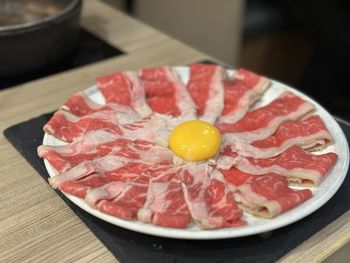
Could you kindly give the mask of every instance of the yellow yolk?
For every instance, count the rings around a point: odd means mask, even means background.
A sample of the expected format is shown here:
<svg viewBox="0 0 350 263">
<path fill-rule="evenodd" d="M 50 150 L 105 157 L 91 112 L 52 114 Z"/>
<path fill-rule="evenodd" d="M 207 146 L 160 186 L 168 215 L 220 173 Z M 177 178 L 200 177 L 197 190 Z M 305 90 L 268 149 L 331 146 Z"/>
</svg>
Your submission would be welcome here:
<svg viewBox="0 0 350 263">
<path fill-rule="evenodd" d="M 175 128 L 170 136 L 169 141 L 169 145 L 171 150 L 177 155 L 186 160 L 191 161 L 198 161 L 202 160 L 207 159 L 214 156 L 219 149 L 221 141 L 220 133 L 214 126 L 206 122 L 197 120 L 194 120 L 183 123 Z"/>
</svg>

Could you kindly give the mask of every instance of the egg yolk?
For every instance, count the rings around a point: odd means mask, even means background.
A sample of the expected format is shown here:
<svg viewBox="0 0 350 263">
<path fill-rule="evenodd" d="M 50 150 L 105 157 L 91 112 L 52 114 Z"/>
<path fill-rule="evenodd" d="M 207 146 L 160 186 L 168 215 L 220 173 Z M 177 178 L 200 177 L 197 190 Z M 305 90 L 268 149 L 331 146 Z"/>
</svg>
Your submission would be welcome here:
<svg viewBox="0 0 350 263">
<path fill-rule="evenodd" d="M 191 161 L 198 161 L 207 159 L 215 155 L 219 149 L 221 141 L 221 137 L 219 131 L 212 125 L 206 122 L 197 120 L 194 120 L 183 123 L 175 128 L 170 136 L 169 141 L 169 145 L 171 150 L 177 155 L 186 160 Z"/>
</svg>

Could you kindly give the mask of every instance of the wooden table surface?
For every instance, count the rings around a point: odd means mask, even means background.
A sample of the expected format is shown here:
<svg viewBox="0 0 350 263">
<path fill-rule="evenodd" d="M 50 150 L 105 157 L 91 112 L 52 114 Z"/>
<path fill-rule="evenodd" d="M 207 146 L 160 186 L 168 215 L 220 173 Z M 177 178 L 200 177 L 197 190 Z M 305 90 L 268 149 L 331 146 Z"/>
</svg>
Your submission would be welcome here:
<svg viewBox="0 0 350 263">
<path fill-rule="evenodd" d="M 126 54 L 108 59 L 100 62 L 31 82 L 12 88 L 0 91 L 0 247 L 0 262 L 115 262 L 114 257 L 54 191 L 20 155 L 3 136 L 3 130 L 10 126 L 56 109 L 75 91 L 82 90 L 94 84 L 96 76 L 115 71 L 162 65 L 183 65 L 206 59 L 214 59 L 122 13 L 99 1 L 85 1 L 81 22 L 83 28 L 99 37 L 111 45 L 123 50 Z M 325 259 L 347 243 L 350 239 L 350 211 L 282 258 L 280 262 L 317 262 Z"/>
</svg>

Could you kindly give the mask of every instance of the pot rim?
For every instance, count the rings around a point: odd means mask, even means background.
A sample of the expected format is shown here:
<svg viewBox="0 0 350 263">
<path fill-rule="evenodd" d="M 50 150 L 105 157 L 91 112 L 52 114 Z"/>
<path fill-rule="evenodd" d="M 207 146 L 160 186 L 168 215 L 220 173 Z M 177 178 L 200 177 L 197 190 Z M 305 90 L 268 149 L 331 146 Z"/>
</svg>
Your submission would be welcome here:
<svg viewBox="0 0 350 263">
<path fill-rule="evenodd" d="M 80 8 L 82 4 L 82 0 L 72 0 L 66 7 L 56 14 L 51 16 L 46 17 L 42 19 L 36 21 L 15 25 L 0 27 L 0 36 L 12 35 L 21 33 L 28 32 L 48 26 L 48 25 L 53 23 L 57 23 L 68 18 L 71 14 L 75 14 L 76 9 L 80 9 Z"/>
</svg>

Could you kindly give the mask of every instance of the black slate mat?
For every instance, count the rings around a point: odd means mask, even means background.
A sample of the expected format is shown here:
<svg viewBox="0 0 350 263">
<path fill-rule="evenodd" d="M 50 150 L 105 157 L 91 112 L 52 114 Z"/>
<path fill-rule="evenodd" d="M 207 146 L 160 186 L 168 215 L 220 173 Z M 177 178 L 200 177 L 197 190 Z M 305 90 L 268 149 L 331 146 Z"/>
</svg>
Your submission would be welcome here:
<svg viewBox="0 0 350 263">
<path fill-rule="evenodd" d="M 80 29 L 78 41 L 77 46 L 69 56 L 56 64 L 27 73 L 23 75 L 17 75 L 14 77 L 10 77 L 0 78 L 0 89 L 6 88 L 30 81 L 36 79 L 41 78 L 61 72 L 97 62 L 111 57 L 123 55 L 124 52 L 110 45 L 102 40 L 96 36 L 82 29 Z"/>
<path fill-rule="evenodd" d="M 64 195 L 57 191 L 62 198 L 119 261 L 128 263 L 147 262 L 157 263 L 176 262 L 261 262 L 274 262 L 340 216 L 350 208 L 349 192 L 350 188 L 350 176 L 347 176 L 341 188 L 329 202 L 311 215 L 295 223 L 277 230 L 260 235 L 233 239 L 202 241 L 180 240 L 154 237 L 119 228 L 92 216 L 70 202 Z M 39 173 L 47 181 L 48 176 L 43 161 L 36 154 L 36 148 L 41 144 L 43 136 L 42 128 L 52 115 L 46 114 L 6 129 L 4 133 L 6 137 L 23 156 Z M 350 126 L 340 123 L 349 141 L 350 139 Z"/>
</svg>

